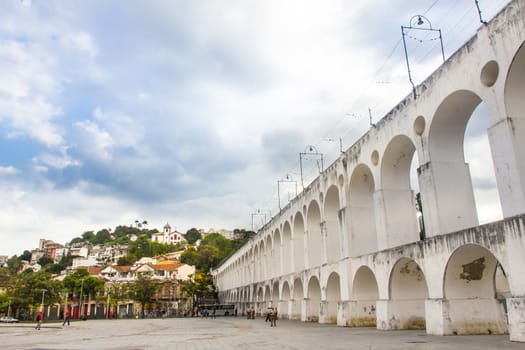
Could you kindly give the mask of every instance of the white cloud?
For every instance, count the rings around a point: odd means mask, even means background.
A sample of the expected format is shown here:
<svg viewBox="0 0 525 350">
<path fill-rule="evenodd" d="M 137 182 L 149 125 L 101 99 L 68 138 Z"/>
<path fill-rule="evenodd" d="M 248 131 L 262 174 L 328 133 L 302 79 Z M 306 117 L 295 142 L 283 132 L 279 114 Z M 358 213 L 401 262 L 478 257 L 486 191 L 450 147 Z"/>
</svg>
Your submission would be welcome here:
<svg viewBox="0 0 525 350">
<path fill-rule="evenodd" d="M 15 175 L 19 173 L 19 170 L 12 166 L 8 166 L 6 167 L 0 166 L 0 175 Z"/>
<path fill-rule="evenodd" d="M 65 242 L 85 230 L 117 225 L 143 218 L 159 228 L 167 222 L 178 227 L 249 227 L 251 212 L 277 207 L 276 180 L 289 172 L 299 181 L 298 153 L 311 143 L 325 154 L 326 164 L 339 155 L 339 137 L 345 149 L 368 129 L 368 107 L 376 121 L 411 91 L 401 45 L 386 59 L 399 37 L 399 25 L 412 15 L 411 10 L 425 11 L 425 4 L 402 3 L 393 8 L 388 1 L 257 1 L 162 1 L 133 3 L 119 8 L 119 16 L 113 16 L 114 4 L 103 1 L 39 3 L 25 0 L 2 3 L 0 13 L 0 136 L 24 149 L 12 148 L 21 158 L 13 157 L 0 168 L 1 180 L 18 178 L 0 188 L 5 211 L 0 214 L 1 232 L 11 232 L 36 243 L 41 236 Z M 436 24 L 453 26 L 449 8 L 455 5 L 449 0 L 435 5 Z M 431 54 L 428 59 L 416 61 L 413 68 L 419 80 L 439 64 Z M 480 151 L 470 160 L 472 169 L 484 164 Z M 461 33 L 447 32 L 450 37 L 463 37 L 468 30 L 463 28 Z M 23 242 L 19 241 L 9 251 L 18 253 Z M 481 196 L 485 201 L 493 188 L 489 186 Z M 346 117 L 347 113 L 357 114 L 359 118 Z"/>
</svg>

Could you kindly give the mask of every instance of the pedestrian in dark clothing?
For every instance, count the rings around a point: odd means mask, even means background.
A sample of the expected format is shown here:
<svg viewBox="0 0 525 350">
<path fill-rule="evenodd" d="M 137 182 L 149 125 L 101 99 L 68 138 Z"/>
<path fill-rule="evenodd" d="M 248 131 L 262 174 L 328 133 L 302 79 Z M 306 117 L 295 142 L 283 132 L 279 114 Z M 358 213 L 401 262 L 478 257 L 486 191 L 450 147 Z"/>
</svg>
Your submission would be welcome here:
<svg viewBox="0 0 525 350">
<path fill-rule="evenodd" d="M 266 322 L 270 321 L 270 317 L 272 310 L 272 308 L 268 308 L 266 312 L 266 316 L 265 321 Z"/>
<path fill-rule="evenodd" d="M 37 324 L 35 328 L 36 330 L 40 330 L 41 328 L 41 324 L 43 319 L 43 315 L 42 311 L 39 311 L 37 315 L 36 321 L 37 319 Z"/>
<path fill-rule="evenodd" d="M 61 326 L 65 326 L 66 322 L 69 327 L 70 325 L 70 316 L 69 311 L 66 310 L 64 314 L 64 318 L 63 325 Z"/>
<path fill-rule="evenodd" d="M 276 327 L 277 314 L 277 310 L 275 309 L 273 309 L 270 314 L 270 323 L 271 327 Z"/>
</svg>

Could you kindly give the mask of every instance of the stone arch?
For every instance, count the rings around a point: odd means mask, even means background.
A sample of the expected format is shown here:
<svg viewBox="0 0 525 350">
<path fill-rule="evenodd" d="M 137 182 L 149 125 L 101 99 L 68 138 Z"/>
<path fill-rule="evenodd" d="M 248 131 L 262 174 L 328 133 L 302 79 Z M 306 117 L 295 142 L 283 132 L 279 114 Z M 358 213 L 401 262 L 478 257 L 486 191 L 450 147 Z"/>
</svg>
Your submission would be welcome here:
<svg viewBox="0 0 525 350">
<path fill-rule="evenodd" d="M 282 242 L 281 233 L 279 229 L 274 230 L 273 240 L 273 244 L 271 258 L 273 267 L 272 268 L 273 274 L 269 277 L 273 278 L 274 277 L 278 277 L 282 275 L 281 265 L 282 247 Z"/>
<path fill-rule="evenodd" d="M 264 264 L 263 251 L 262 253 L 263 248 L 263 244 L 261 240 L 256 246 L 255 256 L 254 260 L 258 262 L 258 263 L 253 266 L 255 266 L 256 276 L 256 281 L 262 281 L 264 276 L 263 273 L 264 269 L 263 268 Z"/>
<path fill-rule="evenodd" d="M 290 288 L 288 282 L 289 281 L 284 281 L 282 287 L 281 296 L 281 300 L 279 309 L 281 316 L 282 317 L 286 318 L 290 318 L 289 309 L 288 304 L 289 306 L 289 302 L 291 299 L 290 292 Z"/>
<path fill-rule="evenodd" d="M 307 291 L 306 316 L 306 321 L 318 322 L 319 320 L 320 313 L 321 293 L 321 289 L 319 281 L 317 277 L 313 276 L 309 279 Z"/>
<path fill-rule="evenodd" d="M 351 239 L 349 239 L 349 251 L 351 256 L 357 256 L 372 252 L 377 250 L 377 239 L 375 219 L 374 198 L 375 185 L 373 176 L 368 166 L 360 163 L 354 170 L 350 179 L 347 198 L 349 210 L 348 214 L 349 216 L 347 221 Z"/>
<path fill-rule="evenodd" d="M 377 282 L 374 272 L 367 266 L 361 266 L 355 274 L 352 287 L 351 308 L 351 313 L 350 326 L 357 327 L 376 327 L 376 302 L 379 297 L 379 291 Z"/>
<path fill-rule="evenodd" d="M 398 260 L 391 271 L 390 278 L 390 293 L 389 328 L 394 329 L 426 329 L 425 300 L 428 299 L 428 289 L 425 276 L 419 265 L 414 260 L 405 257 Z"/>
<path fill-rule="evenodd" d="M 478 219 L 469 165 L 465 163 L 464 150 L 464 139 L 466 127 L 474 111 L 482 101 L 479 96 L 469 90 L 459 90 L 450 94 L 444 99 L 436 110 L 429 129 L 428 144 L 430 161 L 422 170 L 429 170 L 428 175 L 425 176 L 426 171 L 420 171 L 424 178 L 423 182 L 432 186 L 422 189 L 423 210 L 426 226 L 431 235 L 443 234 L 478 225 Z M 420 184 L 422 178 L 420 174 Z"/>
<path fill-rule="evenodd" d="M 293 299 L 291 315 L 291 319 L 296 320 L 300 320 L 301 318 L 302 310 L 302 306 L 304 297 L 303 284 L 301 279 L 297 277 L 294 281 L 293 290 Z"/>
<path fill-rule="evenodd" d="M 263 303 L 264 301 L 264 290 L 263 286 L 260 286 L 257 290 L 256 299 L 255 297 L 255 302 L 259 303 Z"/>
<path fill-rule="evenodd" d="M 337 324 L 338 306 L 341 299 L 341 290 L 340 277 L 337 272 L 332 272 L 329 276 L 327 281 L 326 290 L 326 310 L 324 310 L 320 313 L 326 315 L 321 320 L 325 323 Z"/>
<path fill-rule="evenodd" d="M 271 303 L 272 299 L 272 297 L 270 285 L 266 285 L 265 287 L 264 296 L 264 305 L 263 309 L 266 309 L 266 307 L 269 307 Z M 263 311 L 265 310 L 261 310 Z"/>
<path fill-rule="evenodd" d="M 340 212 L 340 208 L 339 191 L 337 186 L 333 185 L 327 190 L 324 202 L 324 223 L 326 242 L 326 257 L 327 263 L 332 263 L 340 260 L 342 255 L 341 252 L 341 239 L 339 218 Z"/>
<path fill-rule="evenodd" d="M 277 279 L 273 284 L 272 291 L 271 306 L 273 307 L 277 307 L 279 304 L 280 299 L 279 290 L 279 282 Z"/>
<path fill-rule="evenodd" d="M 310 268 L 322 265 L 323 248 L 321 228 L 321 215 L 319 206 L 316 200 L 312 200 L 309 205 L 307 215 L 307 227 L 308 245 L 307 249 L 309 266 Z"/>
<path fill-rule="evenodd" d="M 290 223 L 286 221 L 283 226 L 282 237 L 283 242 L 282 247 L 282 262 L 283 274 L 288 274 L 292 272 L 292 261 L 293 257 L 292 244 L 292 235 Z"/>
<path fill-rule="evenodd" d="M 454 334 L 501 334 L 509 332 L 506 320 L 506 299 L 510 294 L 505 272 L 495 256 L 488 250 L 480 245 L 468 244 L 458 248 L 453 252 L 448 260 L 444 276 L 444 295 L 448 306 L 450 325 L 448 331 Z"/>
<path fill-rule="evenodd" d="M 303 215 L 298 211 L 295 216 L 294 222 L 293 231 L 294 268 L 296 272 L 304 270 L 305 266 L 305 250 L 304 233 L 305 229 Z"/>
<path fill-rule="evenodd" d="M 525 98 L 525 83 L 523 78 L 525 75 L 525 42 L 523 42 L 514 56 L 506 77 L 504 95 L 504 102 L 507 116 L 511 119 L 492 129 L 492 142 L 495 143 L 499 139 L 507 139 L 505 145 L 501 145 L 498 156 L 495 158 L 500 176 L 500 182 L 498 184 L 503 213 L 505 217 L 510 217 L 522 213 L 525 205 L 523 202 L 525 197 L 525 155 Z M 508 169 L 508 159 L 513 156 L 512 161 L 518 163 L 513 168 Z M 510 186 L 505 182 L 510 180 L 511 182 L 520 183 L 520 186 Z M 513 145 L 507 145 L 512 141 Z"/>
<path fill-rule="evenodd" d="M 397 135 L 391 139 L 386 148 L 381 163 L 381 181 L 380 196 L 383 206 L 384 226 L 382 235 L 383 239 L 383 243 L 381 248 L 388 248 L 416 241 L 419 239 L 419 233 L 417 221 L 417 216 L 414 193 L 410 185 L 410 177 L 411 167 L 415 154 L 415 147 L 411 139 L 404 135 Z"/>
<path fill-rule="evenodd" d="M 269 235 L 268 234 L 264 240 L 264 251 L 263 276 L 263 280 L 266 280 L 271 278 L 272 272 L 272 261 L 271 257 L 272 249 L 272 243 L 271 236 Z"/>
<path fill-rule="evenodd" d="M 517 51 L 513 58 L 512 62 L 508 71 L 505 82 L 504 101 L 507 113 L 510 118 L 525 119 L 523 112 L 525 109 L 525 101 L 522 96 L 525 96 L 525 82 L 522 80 L 525 75 L 525 41 Z"/>
</svg>

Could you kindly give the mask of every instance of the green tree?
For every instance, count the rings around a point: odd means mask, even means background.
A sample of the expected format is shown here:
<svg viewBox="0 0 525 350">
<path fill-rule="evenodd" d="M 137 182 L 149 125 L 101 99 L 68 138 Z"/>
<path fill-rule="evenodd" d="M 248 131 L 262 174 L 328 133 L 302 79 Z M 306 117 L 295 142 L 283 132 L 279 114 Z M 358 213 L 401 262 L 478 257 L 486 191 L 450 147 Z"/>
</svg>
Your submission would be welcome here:
<svg viewBox="0 0 525 350">
<path fill-rule="evenodd" d="M 54 261 L 50 258 L 46 256 L 43 256 L 36 262 L 43 267 L 47 267 L 46 266 L 54 263 Z"/>
<path fill-rule="evenodd" d="M 106 229 L 101 229 L 103 230 L 98 231 L 95 236 L 96 243 L 100 244 L 104 244 L 107 242 L 111 241 L 112 239 L 110 232 Z"/>
<path fill-rule="evenodd" d="M 96 237 L 93 231 L 87 231 L 82 234 L 82 239 L 87 242 L 94 244 L 96 244 Z"/>
<path fill-rule="evenodd" d="M 193 247 L 190 247 L 184 251 L 181 255 L 180 260 L 181 262 L 186 264 L 195 266 L 200 265 L 200 255 L 197 250 Z"/>
<path fill-rule="evenodd" d="M 178 280 L 182 292 L 191 299 L 192 309 L 200 303 L 200 299 L 213 293 L 214 291 L 212 279 L 209 275 L 199 272 L 198 272 L 193 275 L 190 275 L 188 280 Z"/>
<path fill-rule="evenodd" d="M 144 311 L 145 305 L 153 301 L 158 290 L 158 286 L 156 282 L 152 280 L 150 276 L 146 275 L 140 274 L 136 280 L 130 284 L 130 294 L 133 300 L 138 301 L 141 306 L 141 317 L 144 318 Z"/>
<path fill-rule="evenodd" d="M 197 241 L 202 238 L 202 236 L 200 232 L 195 228 L 192 228 L 188 230 L 184 236 L 188 244 L 193 244 Z"/>
<path fill-rule="evenodd" d="M 10 294 L 12 298 L 12 306 L 16 311 L 16 315 L 20 316 L 22 310 L 29 310 L 36 311 L 40 306 L 42 302 L 42 298 L 43 296 L 45 305 L 48 305 L 61 302 L 61 298 L 62 282 L 51 279 L 52 275 L 50 273 L 43 270 L 35 273 L 30 270 L 27 270 L 17 276 L 11 293 Z M 28 313 L 25 317 L 30 317 Z"/>
<path fill-rule="evenodd" d="M 127 255 L 127 256 L 120 257 L 117 262 L 117 265 L 120 266 L 129 266 L 134 264 L 136 260 L 131 255 Z"/>
<path fill-rule="evenodd" d="M 64 290 L 68 293 L 74 293 L 80 297 L 80 293 L 84 296 L 90 296 L 95 297 L 98 293 L 104 289 L 104 281 L 98 279 L 90 275 L 86 269 L 77 269 L 76 271 L 68 275 L 64 278 L 63 283 Z"/>
<path fill-rule="evenodd" d="M 19 257 L 20 260 L 31 261 L 32 253 L 30 251 L 26 250 L 24 250 L 24 251 Z"/>
</svg>

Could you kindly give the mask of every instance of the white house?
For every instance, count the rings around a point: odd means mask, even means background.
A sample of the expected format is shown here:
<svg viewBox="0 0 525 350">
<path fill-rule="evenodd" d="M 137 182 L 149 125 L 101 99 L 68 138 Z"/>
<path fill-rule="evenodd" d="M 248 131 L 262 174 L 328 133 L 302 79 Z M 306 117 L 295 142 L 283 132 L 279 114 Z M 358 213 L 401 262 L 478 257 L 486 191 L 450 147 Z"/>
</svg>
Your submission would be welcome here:
<svg viewBox="0 0 525 350">
<path fill-rule="evenodd" d="M 164 227 L 162 232 L 157 233 L 153 235 L 151 241 L 166 244 L 175 244 L 180 242 L 184 239 L 181 233 L 177 232 L 176 230 L 172 231 L 171 226 L 167 223 Z"/>
</svg>

